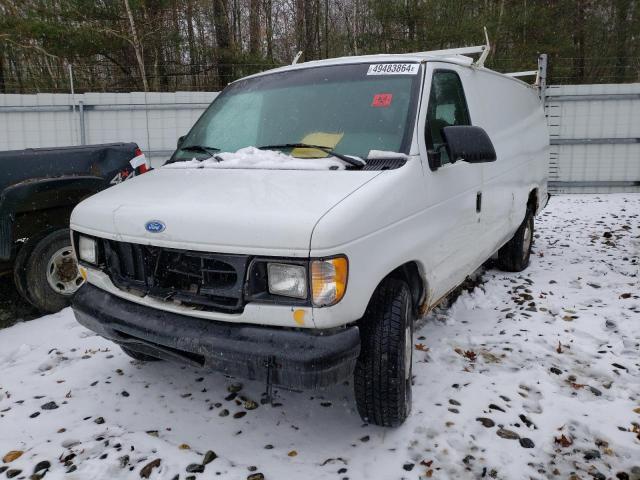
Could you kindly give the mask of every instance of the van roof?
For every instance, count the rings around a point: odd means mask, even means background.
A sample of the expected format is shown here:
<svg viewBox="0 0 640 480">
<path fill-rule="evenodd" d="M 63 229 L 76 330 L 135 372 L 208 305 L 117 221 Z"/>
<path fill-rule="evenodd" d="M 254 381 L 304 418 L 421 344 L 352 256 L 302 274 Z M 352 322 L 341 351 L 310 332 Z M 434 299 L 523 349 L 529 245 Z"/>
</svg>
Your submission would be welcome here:
<svg viewBox="0 0 640 480">
<path fill-rule="evenodd" d="M 397 54 L 378 54 L 355 56 L 346 56 L 334 58 L 304 62 L 279 67 L 254 74 L 243 78 L 251 78 L 268 74 L 301 69 L 324 66 L 354 64 L 363 63 L 373 63 L 396 62 L 400 61 L 409 63 L 420 62 L 436 61 L 455 64 L 469 67 L 473 65 L 474 59 L 468 56 L 454 53 L 457 49 L 446 50 Z M 514 78 L 487 68 L 483 66 L 476 68 L 489 72 L 503 76 L 520 82 L 528 86 L 526 83 Z"/>
</svg>

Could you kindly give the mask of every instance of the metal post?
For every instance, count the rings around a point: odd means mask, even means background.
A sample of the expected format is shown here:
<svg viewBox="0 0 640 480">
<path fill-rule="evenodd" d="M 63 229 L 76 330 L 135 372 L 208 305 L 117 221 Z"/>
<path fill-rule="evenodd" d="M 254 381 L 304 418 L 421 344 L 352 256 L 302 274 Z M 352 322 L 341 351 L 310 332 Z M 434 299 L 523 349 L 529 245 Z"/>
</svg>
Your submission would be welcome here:
<svg viewBox="0 0 640 480">
<path fill-rule="evenodd" d="M 544 108 L 546 102 L 547 70 L 548 58 L 547 54 L 540 54 L 538 58 L 538 77 L 537 81 L 539 90 L 539 92 L 543 107 Z"/>
<path fill-rule="evenodd" d="M 78 102 L 79 110 L 79 115 L 80 137 L 80 141 L 81 145 L 86 145 L 86 138 L 85 119 L 84 104 L 83 100 Z"/>
<path fill-rule="evenodd" d="M 71 98 L 72 116 L 72 120 L 75 116 L 75 100 L 74 83 L 72 65 L 68 63 L 68 68 L 70 83 Z M 77 137 L 77 133 L 74 128 L 72 131 L 72 140 L 75 144 L 75 140 Z"/>
</svg>

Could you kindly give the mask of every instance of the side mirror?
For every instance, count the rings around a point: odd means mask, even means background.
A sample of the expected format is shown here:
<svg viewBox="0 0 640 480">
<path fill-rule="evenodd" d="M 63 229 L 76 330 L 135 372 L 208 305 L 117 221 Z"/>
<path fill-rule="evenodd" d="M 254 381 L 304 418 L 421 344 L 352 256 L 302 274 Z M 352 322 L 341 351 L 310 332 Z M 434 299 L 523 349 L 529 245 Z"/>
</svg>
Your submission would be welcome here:
<svg viewBox="0 0 640 480">
<path fill-rule="evenodd" d="M 184 143 L 185 135 L 181 136 L 180 136 L 177 141 L 177 147 L 178 149 L 181 148 L 182 144 Z"/>
<path fill-rule="evenodd" d="M 487 133 L 481 127 L 473 126 L 447 126 L 442 129 L 442 134 L 451 163 L 460 160 L 470 163 L 492 162 L 496 160 L 496 153 L 493 145 Z"/>
</svg>

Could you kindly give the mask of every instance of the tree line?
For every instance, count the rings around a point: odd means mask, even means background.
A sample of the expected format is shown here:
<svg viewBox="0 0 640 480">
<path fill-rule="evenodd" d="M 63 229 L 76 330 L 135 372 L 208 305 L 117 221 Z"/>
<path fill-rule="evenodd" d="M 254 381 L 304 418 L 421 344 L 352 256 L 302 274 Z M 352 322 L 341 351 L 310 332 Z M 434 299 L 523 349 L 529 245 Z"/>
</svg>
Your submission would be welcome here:
<svg viewBox="0 0 640 480">
<path fill-rule="evenodd" d="M 69 92 L 72 71 L 76 91 L 133 91 L 218 90 L 236 78 L 291 62 L 297 52 L 302 51 L 301 61 L 350 55 L 420 51 L 484 44 L 483 27 L 487 27 L 493 48 L 486 65 L 502 72 L 534 69 L 538 53 L 549 54 L 549 83 L 610 83 L 640 81 L 640 5 L 634 0 L 0 0 L 0 93 Z"/>
</svg>

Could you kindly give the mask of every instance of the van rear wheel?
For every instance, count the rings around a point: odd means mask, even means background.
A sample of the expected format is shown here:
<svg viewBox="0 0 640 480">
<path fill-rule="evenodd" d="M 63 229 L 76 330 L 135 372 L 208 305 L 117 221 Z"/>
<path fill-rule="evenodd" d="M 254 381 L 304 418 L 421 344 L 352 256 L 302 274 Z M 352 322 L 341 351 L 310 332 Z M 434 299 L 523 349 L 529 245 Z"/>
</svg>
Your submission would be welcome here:
<svg viewBox="0 0 640 480">
<path fill-rule="evenodd" d="M 377 288 L 359 325 L 361 338 L 361 352 L 356 364 L 354 375 L 355 394 L 358 411 L 363 420 L 381 426 L 394 427 L 403 423 L 411 409 L 412 353 L 413 317 L 410 292 L 407 284 L 403 281 L 387 277 Z"/>
<path fill-rule="evenodd" d="M 510 241 L 499 250 L 498 257 L 498 265 L 501 270 L 512 272 L 519 272 L 525 270 L 529 264 L 534 230 L 534 213 L 528 208 L 524 220 Z"/>
</svg>

